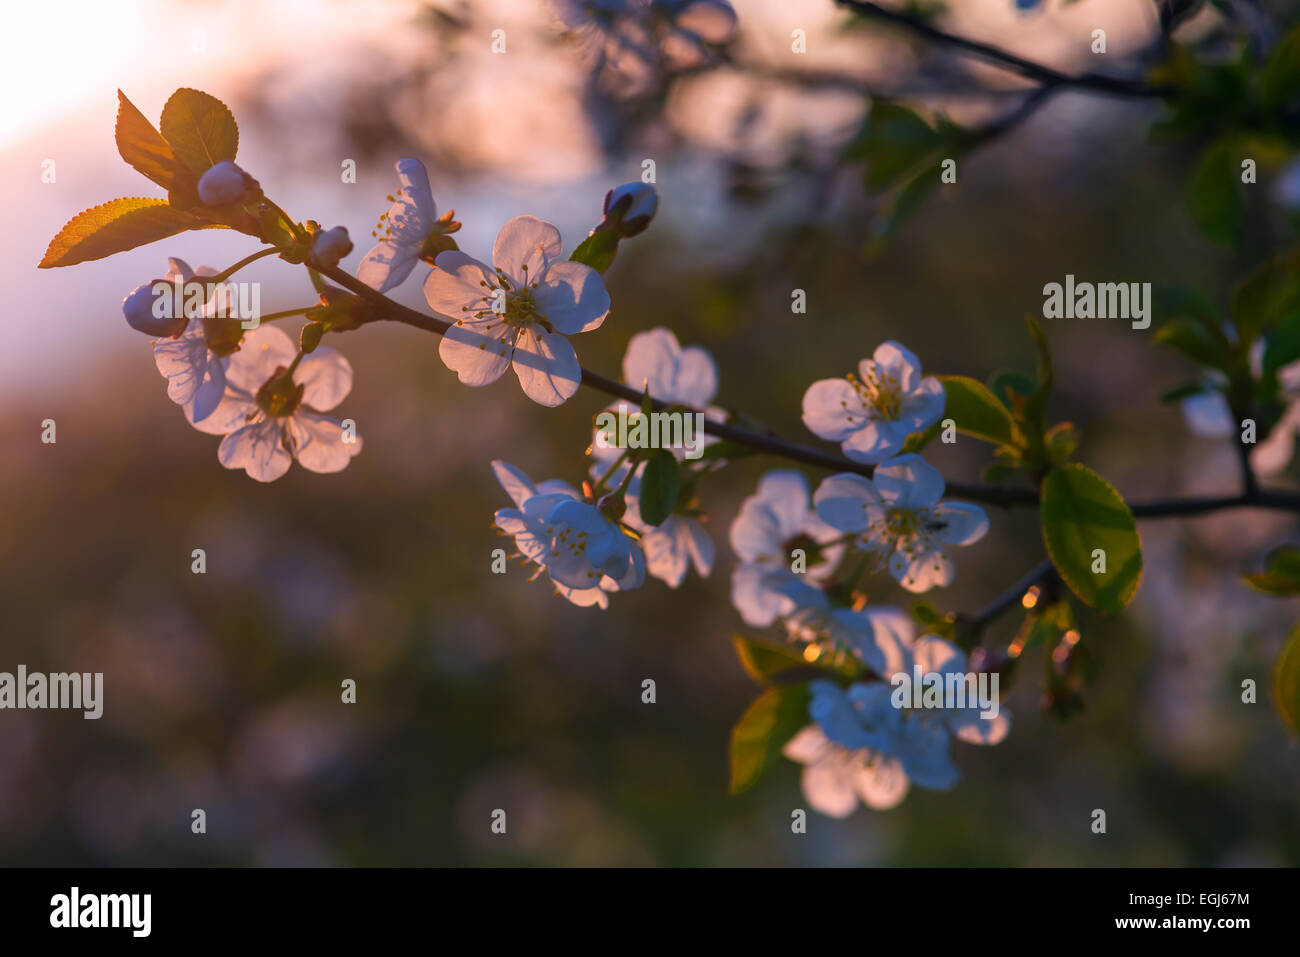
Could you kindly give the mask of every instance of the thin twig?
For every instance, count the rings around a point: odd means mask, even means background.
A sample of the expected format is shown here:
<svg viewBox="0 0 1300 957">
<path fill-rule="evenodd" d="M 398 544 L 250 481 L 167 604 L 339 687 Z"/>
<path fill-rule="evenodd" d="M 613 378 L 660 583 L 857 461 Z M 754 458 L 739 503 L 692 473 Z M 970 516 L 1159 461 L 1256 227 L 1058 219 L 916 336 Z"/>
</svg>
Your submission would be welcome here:
<svg viewBox="0 0 1300 957">
<path fill-rule="evenodd" d="M 967 54 L 980 57 L 1021 76 L 1047 86 L 1083 89 L 1117 96 L 1142 97 L 1164 96 L 1173 91 L 1164 87 L 1152 85 L 1140 80 L 1123 78 L 1090 72 L 1076 75 L 1065 74 L 992 45 L 946 32 L 906 13 L 890 9 L 868 0 L 834 0 L 840 5 L 860 15 L 896 25 L 928 40 L 948 46 Z"/>
</svg>

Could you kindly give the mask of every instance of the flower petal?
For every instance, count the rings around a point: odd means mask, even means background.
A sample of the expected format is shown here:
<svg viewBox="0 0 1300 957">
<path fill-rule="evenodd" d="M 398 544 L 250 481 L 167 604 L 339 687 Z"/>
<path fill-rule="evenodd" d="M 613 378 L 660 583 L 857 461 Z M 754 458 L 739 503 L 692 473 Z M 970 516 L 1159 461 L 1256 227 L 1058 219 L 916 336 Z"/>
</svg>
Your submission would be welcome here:
<svg viewBox="0 0 1300 957">
<path fill-rule="evenodd" d="M 882 463 L 874 472 L 872 478 L 873 484 L 886 504 L 906 509 L 928 508 L 936 503 L 942 497 L 945 485 L 942 475 L 915 453 L 907 453 Z"/>
<path fill-rule="evenodd" d="M 610 310 L 610 298 L 600 274 L 582 263 L 562 261 L 552 264 L 545 272 L 534 293 L 537 309 L 557 332 L 571 334 L 593 330 L 602 324 Z"/>
<path fill-rule="evenodd" d="M 520 331 L 513 354 L 513 368 L 526 395 L 539 404 L 550 407 L 559 406 L 576 392 L 581 382 L 582 371 L 573 347 L 563 335 L 541 331 L 540 326 L 530 325 Z"/>
<path fill-rule="evenodd" d="M 507 222 L 499 232 L 495 241 L 492 256 L 493 265 L 504 272 L 513 280 L 522 284 L 538 281 L 551 263 L 560 260 L 562 251 L 561 237 L 558 229 L 552 224 L 530 215 L 516 217 Z"/>
<path fill-rule="evenodd" d="M 944 523 L 944 527 L 936 533 L 936 537 L 945 544 L 960 545 L 969 545 L 981 539 L 989 530 L 989 520 L 984 510 L 979 506 L 963 502 L 947 501 L 934 506 L 931 510 L 931 516 L 936 520 Z"/>
<path fill-rule="evenodd" d="M 316 473 L 333 473 L 343 470 L 354 456 L 361 451 L 362 439 L 360 435 L 351 436 L 345 432 L 337 420 L 313 413 L 300 411 L 290 418 L 289 427 L 297 460 L 305 468 Z"/>
<path fill-rule="evenodd" d="M 954 575 L 953 564 L 945 552 L 937 548 L 918 547 L 910 553 L 898 550 L 891 555 L 888 565 L 891 575 L 902 587 L 914 593 L 922 593 L 934 587 L 945 587 L 952 582 Z"/>
<path fill-rule="evenodd" d="M 263 482 L 275 481 L 287 472 L 293 460 L 289 452 L 282 446 L 282 420 L 268 419 L 239 429 L 223 438 L 218 451 L 219 462 L 225 467 L 232 469 L 243 468 L 251 478 Z"/>
<path fill-rule="evenodd" d="M 353 373 L 349 361 L 337 350 L 327 347 L 320 347 L 303 358 L 294 374 L 294 382 L 304 387 L 302 400 L 305 405 L 318 411 L 326 411 L 334 408 L 348 395 L 352 386 Z"/>
<path fill-rule="evenodd" d="M 231 356 L 226 371 L 227 383 L 253 396 L 273 376 L 278 368 L 289 366 L 297 354 L 297 348 L 289 336 L 281 329 L 272 325 L 262 325 L 246 334 L 240 349 Z"/>
<path fill-rule="evenodd" d="M 880 497 L 870 479 L 853 473 L 840 473 L 824 479 L 813 496 L 813 502 L 818 518 L 839 531 L 854 533 L 866 530 L 871 520 L 868 509 L 880 505 Z"/>
<path fill-rule="evenodd" d="M 868 410 L 858 392 L 848 380 L 842 378 L 820 380 L 809 386 L 802 399 L 802 416 L 805 426 L 816 435 L 829 441 L 842 442 L 869 422 Z"/>
<path fill-rule="evenodd" d="M 419 259 L 419 246 L 412 244 L 400 244 L 384 240 L 368 251 L 358 266 L 357 277 L 360 281 L 382 293 L 397 287 L 408 277 Z"/>
</svg>

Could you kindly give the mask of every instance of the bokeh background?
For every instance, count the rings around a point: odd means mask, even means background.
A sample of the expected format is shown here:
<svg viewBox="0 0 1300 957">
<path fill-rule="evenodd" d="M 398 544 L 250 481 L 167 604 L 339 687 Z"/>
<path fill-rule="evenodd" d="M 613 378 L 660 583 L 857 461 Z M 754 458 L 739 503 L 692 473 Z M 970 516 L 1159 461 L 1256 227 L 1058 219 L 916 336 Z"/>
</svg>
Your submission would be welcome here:
<svg viewBox="0 0 1300 957">
<path fill-rule="evenodd" d="M 126 291 L 164 271 L 167 254 L 221 268 L 253 249 L 249 237 L 201 231 L 71 269 L 36 271 L 45 243 L 74 212 L 114 196 L 157 193 L 115 155 L 113 125 L 119 87 L 153 120 L 175 86 L 196 86 L 226 100 L 241 123 L 240 162 L 295 216 L 348 227 L 358 247 L 343 265 L 356 268 L 403 154 L 426 159 L 440 208 L 456 208 L 462 247 L 482 257 L 507 218 L 529 212 L 557 223 L 570 249 L 598 219 L 604 191 L 657 160 L 660 215 L 607 274 L 615 311 L 602 328 L 575 343 L 586 366 L 614 375 L 629 337 L 659 324 L 713 351 L 721 372 L 720 400 L 805 443 L 799 399 L 811 380 L 844 373 L 885 338 L 899 338 L 933 371 L 976 375 L 1032 363 L 1023 315 L 1040 311 L 1043 283 L 1063 280 L 1195 282 L 1219 300 L 1269 240 L 1258 235 L 1229 255 L 1197 235 L 1182 198 L 1190 155 L 1146 141 L 1159 105 L 1068 94 L 971 159 L 886 251 L 866 256 L 874 209 L 857 173 L 833 162 L 866 106 L 857 84 L 903 91 L 929 52 L 896 35 L 852 29 L 828 0 L 736 0 L 743 69 L 721 66 L 619 99 L 592 76 L 589 54 L 543 2 L 48 2 L 7 7 L 0 53 L 0 207 L 7 222 L 0 276 L 8 303 L 0 343 L 0 670 L 104 671 L 106 713 L 0 711 L 0 864 L 508 865 L 1294 865 L 1300 862 L 1300 761 L 1267 699 L 1268 667 L 1300 607 L 1249 593 L 1235 579 L 1297 530 L 1291 517 L 1253 512 L 1142 524 L 1146 576 L 1135 604 L 1117 620 L 1083 614 L 1080 631 L 1098 669 L 1083 711 L 1064 723 L 1041 709 L 1035 661 L 1012 692 L 1013 734 L 996 749 L 956 748 L 965 779 L 949 794 L 914 791 L 899 809 L 833 821 L 813 814 L 806 836 L 790 834 L 790 809 L 802 806 L 796 765 L 784 763 L 743 797 L 727 796 L 727 733 L 756 691 L 734 658 L 728 637 L 743 626 L 728 601 L 727 524 L 770 460 L 745 459 L 705 488 L 720 559 L 711 579 L 617 595 L 608 612 L 572 608 L 520 573 L 490 575 L 491 512 L 506 503 L 487 464 L 500 456 L 540 478 L 580 479 L 598 395 L 583 392 L 553 412 L 526 401 L 509 375 L 487 390 L 466 390 L 438 360 L 434 337 L 396 324 L 338 337 L 357 374 L 340 414 L 357 419 L 366 449 L 340 476 L 293 471 L 269 487 L 219 467 L 214 439 L 191 430 L 167 397 L 147 340 L 127 328 L 118 305 Z M 1082 428 L 1081 456 L 1132 499 L 1236 489 L 1231 449 L 1187 434 L 1177 408 L 1157 401 L 1192 370 L 1123 323 L 1060 320 L 1046 326 L 1058 363 L 1053 413 Z M 1089 31 L 1104 24 L 1117 57 L 1148 44 L 1156 22 L 1147 2 L 1096 0 L 1018 10 L 1010 0 L 952 2 L 952 27 L 1070 70 L 1087 67 Z M 1033 512 L 994 513 L 991 534 L 959 555 L 955 586 L 927 597 L 944 608 L 977 610 L 1043 557 Z M 239 276 L 263 282 L 264 312 L 311 301 L 304 273 L 271 259 Z M 976 480 L 988 448 L 962 440 L 931 459 L 953 479 Z M 939 97 L 955 117 L 996 115 L 1000 97 Z M 835 71 L 852 82 L 787 82 L 790 70 Z M 906 593 L 877 579 L 871 601 L 904 604 Z M 397 298 L 420 307 L 421 266 Z M 1013 89 L 1006 76 L 968 63 L 956 68 Z M 791 289 L 808 291 L 808 315 L 790 315 Z M 1109 834 L 1090 833 L 1091 809 L 1107 809 Z M 508 835 L 489 832 L 492 809 L 509 811 Z M 1259 682 L 1260 703 L 1240 703 L 1242 679 Z M 358 681 L 358 704 L 339 703 L 342 679 Z M 794 28 L 808 32 L 808 55 L 789 54 Z M 191 549 L 206 549 L 208 574 L 191 574 Z M 207 835 L 190 833 L 191 809 L 206 809 Z M 1018 623 L 1009 615 L 989 635 L 1005 644 Z M 39 441 L 44 418 L 57 420 L 57 445 Z M 657 681 L 658 703 L 641 704 L 642 679 Z M 507 30 L 507 54 L 489 53 L 495 28 Z M 357 160 L 357 183 L 339 181 L 346 158 Z M 41 182 L 43 160 L 56 160 L 56 182 Z"/>
</svg>

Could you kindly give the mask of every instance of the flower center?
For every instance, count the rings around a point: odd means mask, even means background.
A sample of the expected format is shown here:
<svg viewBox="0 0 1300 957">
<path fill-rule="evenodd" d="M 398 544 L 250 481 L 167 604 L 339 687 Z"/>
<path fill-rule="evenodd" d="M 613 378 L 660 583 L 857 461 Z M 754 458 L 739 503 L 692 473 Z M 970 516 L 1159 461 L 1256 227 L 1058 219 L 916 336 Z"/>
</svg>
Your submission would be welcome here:
<svg viewBox="0 0 1300 957">
<path fill-rule="evenodd" d="M 882 372 L 878 366 L 873 368 L 865 379 L 859 380 L 856 375 L 850 373 L 847 377 L 860 396 L 865 406 L 875 411 L 877 419 L 896 421 L 901 414 L 902 396 L 901 380 L 897 374 L 890 372 Z"/>
<path fill-rule="evenodd" d="M 305 386 L 294 383 L 292 377 L 286 373 L 286 367 L 280 365 L 275 374 L 257 391 L 256 400 L 258 407 L 270 417 L 286 417 L 292 415 L 301 404 Z"/>
</svg>

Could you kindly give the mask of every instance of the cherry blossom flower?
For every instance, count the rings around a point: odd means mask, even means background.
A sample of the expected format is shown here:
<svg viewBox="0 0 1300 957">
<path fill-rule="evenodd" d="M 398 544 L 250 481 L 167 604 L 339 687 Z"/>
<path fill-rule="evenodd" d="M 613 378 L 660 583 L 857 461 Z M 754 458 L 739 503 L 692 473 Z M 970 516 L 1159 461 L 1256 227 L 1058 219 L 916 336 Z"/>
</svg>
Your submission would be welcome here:
<svg viewBox="0 0 1300 957">
<path fill-rule="evenodd" d="M 911 785 L 900 761 L 866 748 L 847 748 L 831 741 L 818 725 L 812 723 L 800 730 L 782 749 L 784 756 L 803 765 L 801 787 L 806 800 L 814 810 L 835 818 L 845 818 L 857 809 L 860 802 L 875 810 L 888 810 L 898 805 L 906 796 Z"/>
<path fill-rule="evenodd" d="M 844 454 L 852 460 L 874 465 L 900 453 L 909 434 L 926 429 L 942 418 L 946 394 L 937 378 L 922 376 L 920 363 L 916 356 L 897 342 L 889 341 L 877 347 L 872 358 L 859 362 L 858 374 L 839 379 L 820 380 L 810 385 L 803 398 L 803 421 L 810 431 L 824 439 L 841 443 Z"/>
<path fill-rule="evenodd" d="M 218 451 L 219 462 L 227 468 L 243 468 L 252 479 L 268 483 L 284 475 L 294 460 L 310 471 L 321 473 L 340 472 L 361 449 L 361 437 L 320 412 L 331 410 L 351 391 L 352 368 L 339 352 L 324 346 L 303 357 L 290 374 L 298 350 L 284 331 L 268 324 L 248 333 L 240 350 L 232 356 L 226 369 L 227 389 L 221 402 L 208 418 L 194 424 L 203 432 L 226 432 Z"/>
<path fill-rule="evenodd" d="M 608 607 L 608 593 L 639 587 L 645 579 L 645 556 L 634 542 L 601 514 L 599 521 L 584 510 L 566 510 L 553 517 L 552 513 L 564 504 L 585 505 L 576 490 L 557 479 L 536 484 L 521 470 L 498 459 L 491 464 L 498 481 L 516 506 L 496 511 L 493 523 L 504 533 L 513 536 L 521 557 L 537 567 L 533 579 L 546 571 L 559 594 L 576 605 Z M 613 539 L 614 533 L 624 541 Z M 616 578 L 606 572 L 619 573 Z"/>
<path fill-rule="evenodd" d="M 168 380 L 168 397 L 183 408 L 191 425 L 205 420 L 215 411 L 225 394 L 227 357 L 218 357 L 209 349 L 202 315 L 190 316 L 184 331 L 175 337 L 157 341 L 154 346 L 155 363 L 160 374 Z M 169 258 L 169 269 L 165 278 L 167 282 L 187 284 L 197 276 L 210 276 L 218 274 L 210 267 L 202 266 L 195 272 L 181 259 Z M 219 285 L 208 299 L 204 309 L 205 314 L 213 314 L 225 297 L 225 289 Z"/>
<path fill-rule="evenodd" d="M 495 240 L 492 268 L 459 251 L 442 252 L 437 258 L 437 267 L 425 282 L 424 291 L 430 307 L 453 322 L 440 343 L 439 354 L 445 364 L 456 373 L 463 384 L 477 387 L 493 383 L 512 365 L 526 396 L 545 406 L 559 406 L 578 390 L 582 368 L 566 336 L 599 328 L 609 311 L 610 301 L 599 274 L 583 264 L 561 259 L 561 237 L 556 227 L 533 216 L 519 216 L 505 224 Z"/>
<path fill-rule="evenodd" d="M 629 238 L 640 234 L 649 226 L 658 209 L 658 196 L 654 186 L 637 180 L 614 188 L 607 192 L 603 204 L 604 219 L 602 225 L 615 230 L 620 238 Z"/>
<path fill-rule="evenodd" d="M 423 260 L 432 266 L 439 253 L 457 248 L 449 235 L 459 230 L 461 223 L 454 221 L 454 210 L 439 216 L 424 165 L 415 158 L 402 158 L 395 163 L 400 185 L 395 194 L 387 197 L 393 204 L 381 218 L 377 228 L 371 234 L 380 240 L 363 258 L 356 271 L 359 280 L 380 292 L 385 292 L 399 285 L 409 276 L 417 261 Z"/>
<path fill-rule="evenodd" d="M 756 493 L 745 500 L 730 528 L 730 544 L 742 563 L 733 570 L 731 600 L 747 624 L 765 626 L 810 600 L 816 585 L 832 574 L 844 546 L 831 543 L 841 537 L 836 529 L 821 520 L 810 506 L 807 480 L 798 472 L 777 469 L 762 476 Z M 802 572 L 793 571 L 795 549 L 803 549 L 807 568 Z"/>
<path fill-rule="evenodd" d="M 646 463 L 639 463 L 634 476 L 627 478 L 628 463 L 622 463 L 607 477 L 606 486 L 616 489 L 625 486 L 625 511 L 621 522 L 641 534 L 640 545 L 645 555 L 647 573 L 675 589 L 680 586 L 692 565 L 701 577 L 707 577 L 711 572 L 715 556 L 714 543 L 696 516 L 675 511 L 658 526 L 651 526 L 642 519 L 639 500 L 641 476 Z M 597 481 L 609 470 L 606 462 L 596 461 L 591 468 L 592 481 Z"/>
<path fill-rule="evenodd" d="M 988 518 L 981 507 L 963 502 L 940 502 L 945 487 L 942 475 L 917 455 L 908 453 L 885 462 L 876 468 L 872 480 L 852 473 L 840 473 L 823 480 L 814 497 L 817 513 L 830 527 L 859 536 L 859 548 L 876 551 L 894 579 L 911 592 L 922 592 L 952 583 L 954 569 L 944 546 L 973 544 L 988 531 Z"/>
<path fill-rule="evenodd" d="M 915 625 L 900 609 L 881 609 L 872 617 L 874 647 L 864 646 L 861 651 L 884 681 L 856 682 L 846 690 L 831 681 L 812 681 L 809 712 L 815 723 L 802 729 L 782 750 L 786 756 L 805 765 L 802 782 L 805 795 L 815 809 L 836 817 L 845 817 L 855 809 L 859 798 L 873 808 L 885 809 L 899 804 L 912 784 L 932 790 L 949 790 L 961 776 L 950 757 L 950 740 L 954 737 L 969 744 L 994 745 L 1006 738 L 1012 718 L 1004 708 L 986 719 L 977 703 L 958 707 L 916 708 L 895 706 L 891 681 L 895 674 L 936 674 L 947 684 L 949 677 L 968 679 L 967 656 L 948 641 L 931 635 L 915 639 Z"/>
</svg>

